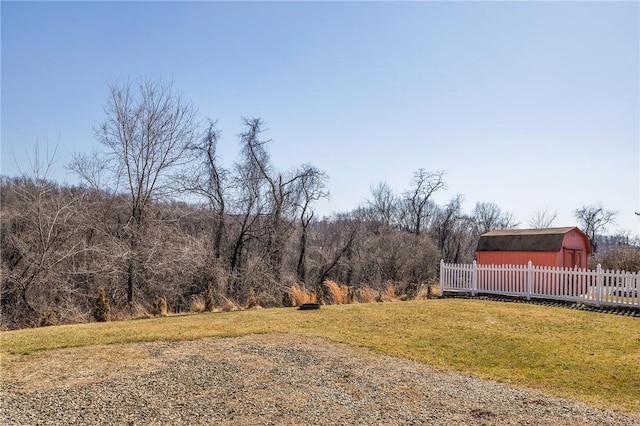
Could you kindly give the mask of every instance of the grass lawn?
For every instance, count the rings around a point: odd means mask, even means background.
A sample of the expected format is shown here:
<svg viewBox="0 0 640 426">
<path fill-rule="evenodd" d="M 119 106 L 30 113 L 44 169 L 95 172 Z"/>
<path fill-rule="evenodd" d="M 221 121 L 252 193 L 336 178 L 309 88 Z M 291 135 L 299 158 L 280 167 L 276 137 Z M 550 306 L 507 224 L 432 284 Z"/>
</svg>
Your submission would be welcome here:
<svg viewBox="0 0 640 426">
<path fill-rule="evenodd" d="M 121 322 L 83 324 L 13 331 L 0 333 L 0 365 L 8 377 L 12 369 L 34 360 L 32 368 L 37 368 L 37 358 L 45 351 L 60 348 L 85 347 L 83 354 L 95 347 L 96 354 L 104 349 L 104 345 L 165 340 L 192 340 L 207 337 L 228 337 L 256 333 L 288 333 L 323 337 L 329 340 L 364 347 L 393 356 L 415 360 L 438 368 L 540 390 L 552 394 L 624 411 L 640 412 L 640 320 L 636 318 L 544 306 L 475 300 L 436 299 L 418 301 L 325 306 L 315 311 L 300 311 L 294 308 L 263 309 L 238 312 L 200 314 Z"/>
</svg>

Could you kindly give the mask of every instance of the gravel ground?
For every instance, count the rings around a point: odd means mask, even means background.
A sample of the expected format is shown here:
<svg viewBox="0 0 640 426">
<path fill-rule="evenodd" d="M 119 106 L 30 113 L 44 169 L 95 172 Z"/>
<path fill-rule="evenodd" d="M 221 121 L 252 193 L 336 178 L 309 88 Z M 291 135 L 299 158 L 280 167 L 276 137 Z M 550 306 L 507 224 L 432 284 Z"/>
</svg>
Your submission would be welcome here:
<svg viewBox="0 0 640 426">
<path fill-rule="evenodd" d="M 6 425 L 196 425 L 205 424 L 230 425 L 419 425 L 640 425 L 640 417 L 601 410 L 590 406 L 488 381 L 438 371 L 418 363 L 384 356 L 367 350 L 330 343 L 325 340 L 284 335 L 259 335 L 228 339 L 208 339 L 191 342 L 138 344 L 148 361 L 146 366 L 138 365 L 133 373 L 115 369 L 110 374 L 95 374 L 94 383 L 77 384 L 69 380 L 55 380 L 56 385 L 36 389 L 24 383 L 4 384 L 0 390 L 0 409 Z"/>
</svg>

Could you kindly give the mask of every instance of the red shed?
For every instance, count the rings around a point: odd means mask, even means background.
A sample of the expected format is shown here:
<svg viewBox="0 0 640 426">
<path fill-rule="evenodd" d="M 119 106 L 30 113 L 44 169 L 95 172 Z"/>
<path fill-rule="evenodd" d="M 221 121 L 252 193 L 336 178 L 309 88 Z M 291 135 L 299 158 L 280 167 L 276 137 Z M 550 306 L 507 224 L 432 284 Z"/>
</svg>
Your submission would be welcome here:
<svg viewBox="0 0 640 426">
<path fill-rule="evenodd" d="M 503 264 L 524 265 L 531 261 L 534 266 L 571 267 L 587 268 L 588 256 L 592 252 L 588 236 L 577 227 L 565 227 L 559 228 L 508 230 L 491 231 L 480 236 L 477 249 L 477 264 L 492 264 L 499 265 Z"/>
</svg>

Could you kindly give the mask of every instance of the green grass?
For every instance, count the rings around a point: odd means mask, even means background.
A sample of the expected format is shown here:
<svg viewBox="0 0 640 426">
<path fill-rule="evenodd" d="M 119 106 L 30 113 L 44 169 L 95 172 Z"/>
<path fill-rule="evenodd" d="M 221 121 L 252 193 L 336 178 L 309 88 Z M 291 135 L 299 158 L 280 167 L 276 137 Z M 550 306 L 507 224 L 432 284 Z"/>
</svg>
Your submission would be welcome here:
<svg viewBox="0 0 640 426">
<path fill-rule="evenodd" d="M 302 311 L 292 308 L 284 308 L 168 317 L 144 320 L 62 326 L 6 332 L 0 333 L 0 344 L 3 368 L 10 368 L 12 363 L 22 361 L 34 352 L 62 348 L 169 340 L 192 340 L 207 337 L 229 337 L 257 333 L 289 333 L 322 337 L 330 340 L 368 348 L 388 355 L 415 360 L 442 369 L 540 390 L 559 396 L 626 411 L 640 412 L 640 319 L 583 311 L 523 304 L 472 300 L 441 299 L 420 301 L 326 306 L 316 311 Z"/>
</svg>

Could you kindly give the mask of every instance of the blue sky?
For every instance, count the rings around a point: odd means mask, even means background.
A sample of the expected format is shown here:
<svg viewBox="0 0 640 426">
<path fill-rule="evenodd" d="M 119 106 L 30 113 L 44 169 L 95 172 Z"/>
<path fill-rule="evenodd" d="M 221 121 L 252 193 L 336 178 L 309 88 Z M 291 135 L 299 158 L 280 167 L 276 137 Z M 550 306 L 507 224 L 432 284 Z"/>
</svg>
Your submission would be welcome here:
<svg viewBox="0 0 640 426">
<path fill-rule="evenodd" d="M 436 201 L 444 204 L 457 193 L 464 194 L 467 212 L 478 201 L 494 202 L 514 214 L 524 228 L 538 207 L 558 211 L 557 226 L 576 225 L 571 211 L 583 205 L 600 203 L 619 212 L 616 225 L 609 230 L 640 234 L 640 223 L 633 212 L 640 211 L 640 7 L 638 2 L 377 2 L 371 3 L 249 2 L 1 2 L 1 174 L 14 175 L 26 168 L 37 144 L 42 152 L 58 147 L 54 178 L 74 182 L 64 169 L 73 152 L 90 152 L 95 144 L 91 129 L 103 119 L 108 83 L 140 76 L 173 80 L 176 87 L 199 108 L 200 117 L 217 119 L 224 136 L 220 153 L 228 166 L 236 159 L 241 117 L 260 117 L 267 121 L 273 162 L 282 169 L 308 162 L 328 173 L 331 201 L 317 206 L 321 214 L 354 209 L 370 195 L 370 186 L 383 181 L 399 192 L 407 187 L 415 169 L 446 170 L 447 191 L 437 194 Z"/>
</svg>

